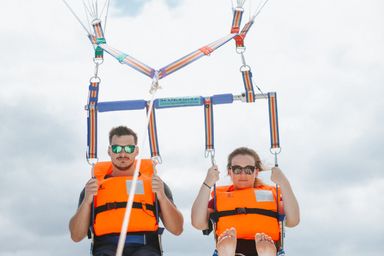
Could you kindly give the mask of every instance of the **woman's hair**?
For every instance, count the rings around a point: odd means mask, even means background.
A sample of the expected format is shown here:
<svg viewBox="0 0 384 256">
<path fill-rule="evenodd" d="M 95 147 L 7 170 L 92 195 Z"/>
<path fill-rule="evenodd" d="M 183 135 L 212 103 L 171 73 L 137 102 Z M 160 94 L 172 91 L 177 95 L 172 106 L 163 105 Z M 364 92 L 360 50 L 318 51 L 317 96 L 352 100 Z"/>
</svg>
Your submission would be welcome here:
<svg viewBox="0 0 384 256">
<path fill-rule="evenodd" d="M 263 168 L 262 167 L 261 161 L 259 155 L 257 154 L 255 150 L 245 147 L 239 147 L 231 152 L 228 157 L 227 162 L 227 167 L 228 171 L 231 167 L 232 165 L 232 160 L 235 156 L 240 155 L 248 155 L 252 157 L 254 159 L 255 163 L 255 167 L 260 171 L 262 171 Z M 260 179 L 256 177 L 254 187 L 256 187 L 264 184 Z"/>
</svg>

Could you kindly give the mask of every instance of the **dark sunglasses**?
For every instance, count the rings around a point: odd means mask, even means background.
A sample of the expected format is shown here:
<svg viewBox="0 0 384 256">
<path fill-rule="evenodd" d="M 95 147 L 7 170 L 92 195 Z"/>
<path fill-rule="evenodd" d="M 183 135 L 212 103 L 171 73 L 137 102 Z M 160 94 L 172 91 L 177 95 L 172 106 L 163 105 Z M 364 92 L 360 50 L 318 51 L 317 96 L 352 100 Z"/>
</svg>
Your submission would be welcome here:
<svg viewBox="0 0 384 256">
<path fill-rule="evenodd" d="M 241 166 L 235 165 L 230 167 L 232 170 L 233 174 L 237 175 L 241 174 L 242 170 L 245 174 L 249 175 L 253 174 L 255 170 L 256 167 L 254 166 L 247 166 L 243 167 Z"/>
<path fill-rule="evenodd" d="M 123 146 L 119 145 L 111 145 L 111 148 L 112 152 L 116 154 L 121 153 L 124 148 L 124 151 L 129 154 L 133 153 L 136 147 L 136 145 L 127 145 Z"/>
</svg>

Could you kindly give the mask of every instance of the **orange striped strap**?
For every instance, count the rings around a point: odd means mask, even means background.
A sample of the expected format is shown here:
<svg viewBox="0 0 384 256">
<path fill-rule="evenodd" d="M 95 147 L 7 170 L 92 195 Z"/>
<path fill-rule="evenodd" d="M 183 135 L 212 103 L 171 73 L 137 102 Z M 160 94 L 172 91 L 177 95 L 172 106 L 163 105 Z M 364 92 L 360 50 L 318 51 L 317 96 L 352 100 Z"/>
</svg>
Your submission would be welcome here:
<svg viewBox="0 0 384 256">
<path fill-rule="evenodd" d="M 99 85 L 100 81 L 91 81 L 90 84 L 89 88 L 89 92 L 87 108 L 88 113 L 87 114 L 87 151 L 86 155 L 87 159 L 93 159 L 97 158 L 97 107 L 98 99 Z"/>
<path fill-rule="evenodd" d="M 268 92 L 269 111 L 270 131 L 271 149 L 279 149 L 280 147 L 279 135 L 278 118 L 277 101 L 276 96 L 276 92 L 270 92 L 269 94 Z"/>
<path fill-rule="evenodd" d="M 156 119 L 155 109 L 154 105 L 153 105 L 150 117 L 149 116 L 148 132 L 150 149 L 152 158 L 156 157 L 160 157 L 159 147 L 158 140 L 157 130 Z M 149 109 L 149 108 L 148 104 L 146 108 L 147 110 L 147 114 Z"/>
<path fill-rule="evenodd" d="M 204 106 L 205 126 L 205 144 L 206 152 L 210 151 L 214 149 L 214 131 L 213 112 L 213 106 L 211 97 L 208 97 L 204 98 Z"/>
<path fill-rule="evenodd" d="M 246 102 L 254 102 L 255 100 L 255 96 L 253 86 L 252 77 L 252 73 L 250 69 L 246 69 L 248 70 L 241 70 L 242 74 L 245 91 Z"/>
</svg>

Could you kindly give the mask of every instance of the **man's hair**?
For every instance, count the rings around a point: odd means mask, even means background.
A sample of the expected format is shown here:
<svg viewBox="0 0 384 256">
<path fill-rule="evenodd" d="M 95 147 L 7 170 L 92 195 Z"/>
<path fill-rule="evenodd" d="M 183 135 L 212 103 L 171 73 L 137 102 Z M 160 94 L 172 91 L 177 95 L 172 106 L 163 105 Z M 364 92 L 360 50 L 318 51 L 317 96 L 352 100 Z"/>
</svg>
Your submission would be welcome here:
<svg viewBox="0 0 384 256">
<path fill-rule="evenodd" d="M 240 155 L 247 155 L 251 156 L 255 160 L 255 164 L 256 168 L 260 171 L 262 171 L 262 166 L 261 161 L 259 156 L 256 152 L 255 150 L 245 147 L 240 147 L 236 149 L 229 154 L 227 162 L 227 167 L 228 171 L 231 167 L 232 165 L 232 160 L 235 156 Z M 265 184 L 260 179 L 256 177 L 254 187 L 257 187 L 263 185 Z"/>
<path fill-rule="evenodd" d="M 119 126 L 117 127 L 113 127 L 109 133 L 109 141 L 110 145 L 112 143 L 112 139 L 115 135 L 119 137 L 125 135 L 130 135 L 134 137 L 134 143 L 137 144 L 137 134 L 131 129 L 125 126 Z"/>
</svg>

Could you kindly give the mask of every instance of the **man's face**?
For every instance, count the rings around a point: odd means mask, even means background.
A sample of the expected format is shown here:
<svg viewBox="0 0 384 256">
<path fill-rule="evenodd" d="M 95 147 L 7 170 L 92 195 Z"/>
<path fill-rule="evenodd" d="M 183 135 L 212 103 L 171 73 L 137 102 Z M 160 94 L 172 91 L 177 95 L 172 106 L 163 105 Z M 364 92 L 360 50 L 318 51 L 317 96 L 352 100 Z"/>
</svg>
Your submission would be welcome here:
<svg viewBox="0 0 384 256">
<path fill-rule="evenodd" d="M 250 188 L 254 186 L 255 178 L 257 177 L 258 171 L 255 167 L 253 174 L 248 174 L 244 172 L 246 171 L 242 171 L 238 174 L 235 174 L 231 168 L 227 171 L 231 178 L 236 189 L 239 189 Z M 241 167 L 241 168 L 249 166 L 255 166 L 255 161 L 253 157 L 249 155 L 235 155 L 237 156 L 233 157 L 231 165 Z"/>
<path fill-rule="evenodd" d="M 128 153 L 124 150 L 124 146 L 133 145 L 135 145 L 134 138 L 132 135 L 128 135 L 118 136 L 114 135 L 111 140 L 111 144 L 108 149 L 108 153 L 111 158 L 112 163 L 114 167 L 121 171 L 128 170 L 134 164 L 135 158 L 138 154 L 138 150 L 137 146 L 132 153 Z M 123 147 L 119 153 L 115 153 L 111 150 L 113 145 L 123 146 Z"/>
</svg>

